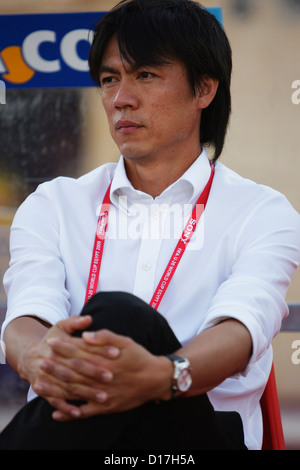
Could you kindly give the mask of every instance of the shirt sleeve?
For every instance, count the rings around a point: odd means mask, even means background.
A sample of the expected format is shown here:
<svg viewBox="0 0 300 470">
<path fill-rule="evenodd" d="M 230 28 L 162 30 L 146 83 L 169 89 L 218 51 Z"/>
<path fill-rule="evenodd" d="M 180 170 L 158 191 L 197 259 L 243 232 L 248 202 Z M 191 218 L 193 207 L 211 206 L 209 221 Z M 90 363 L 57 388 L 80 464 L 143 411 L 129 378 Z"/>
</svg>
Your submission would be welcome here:
<svg viewBox="0 0 300 470">
<path fill-rule="evenodd" d="M 205 323 L 201 329 L 206 329 L 223 320 L 229 318 L 237 319 L 245 325 L 251 334 L 253 345 L 253 352 L 249 364 L 257 361 L 266 353 L 275 335 L 280 331 L 282 319 L 289 314 L 285 298 L 291 279 L 299 264 L 300 256 L 300 217 L 282 194 L 276 193 L 275 197 L 265 198 L 260 204 L 256 204 L 252 211 L 245 216 L 244 222 L 240 227 L 236 239 L 235 250 L 235 260 L 229 276 L 219 287 L 215 296 L 210 305 Z"/>
<path fill-rule="evenodd" d="M 39 187 L 36 192 L 29 196 L 16 212 L 11 229 L 10 242 L 10 265 L 4 277 L 4 286 L 7 296 L 7 313 L 2 328 L 1 335 L 3 339 L 5 329 L 8 323 L 18 317 L 26 315 L 35 316 L 52 324 L 58 321 L 68 317 L 69 307 L 69 295 L 65 287 L 65 267 L 60 255 L 59 226 L 58 218 L 55 213 L 54 205 L 47 191 L 47 183 Z"/>
</svg>

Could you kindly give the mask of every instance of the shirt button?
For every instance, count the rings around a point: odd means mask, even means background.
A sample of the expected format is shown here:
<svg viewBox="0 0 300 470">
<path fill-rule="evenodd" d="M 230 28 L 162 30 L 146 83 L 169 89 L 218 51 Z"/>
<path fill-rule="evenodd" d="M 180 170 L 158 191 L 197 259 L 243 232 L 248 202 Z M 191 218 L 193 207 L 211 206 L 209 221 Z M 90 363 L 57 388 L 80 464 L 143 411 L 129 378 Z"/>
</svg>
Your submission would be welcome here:
<svg viewBox="0 0 300 470">
<path fill-rule="evenodd" d="M 147 271 L 151 269 L 151 264 L 149 263 L 143 263 L 142 266 L 143 270 Z"/>
<path fill-rule="evenodd" d="M 157 210 L 155 210 L 152 212 L 152 216 L 154 219 L 158 219 L 159 217 L 159 211 Z"/>
</svg>

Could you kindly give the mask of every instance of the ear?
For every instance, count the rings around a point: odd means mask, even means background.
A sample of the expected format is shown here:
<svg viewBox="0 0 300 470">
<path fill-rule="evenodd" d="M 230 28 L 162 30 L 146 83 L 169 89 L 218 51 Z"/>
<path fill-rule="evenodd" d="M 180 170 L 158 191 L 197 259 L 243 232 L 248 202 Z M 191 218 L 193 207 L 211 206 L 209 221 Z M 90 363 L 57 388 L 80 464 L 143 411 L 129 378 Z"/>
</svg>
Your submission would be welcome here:
<svg viewBox="0 0 300 470">
<path fill-rule="evenodd" d="M 218 86 L 219 84 L 219 80 L 212 78 L 208 76 L 203 76 L 201 80 L 201 83 L 197 91 L 198 101 L 198 109 L 204 109 L 210 105 L 210 104 L 213 100 L 217 92 Z"/>
</svg>

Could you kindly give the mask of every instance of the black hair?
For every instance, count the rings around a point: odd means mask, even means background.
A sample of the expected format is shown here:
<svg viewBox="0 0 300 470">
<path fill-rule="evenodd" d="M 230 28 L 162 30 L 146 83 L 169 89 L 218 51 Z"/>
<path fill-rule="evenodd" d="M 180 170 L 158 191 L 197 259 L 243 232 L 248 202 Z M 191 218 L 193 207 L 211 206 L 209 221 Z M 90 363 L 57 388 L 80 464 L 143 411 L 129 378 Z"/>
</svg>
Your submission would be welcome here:
<svg viewBox="0 0 300 470">
<path fill-rule="evenodd" d="M 100 87 L 99 72 L 104 51 L 110 39 L 116 35 L 121 55 L 130 64 L 138 66 L 155 65 L 161 65 L 173 59 L 177 59 L 183 62 L 186 66 L 188 77 L 193 93 L 201 86 L 202 78 L 206 76 L 220 80 L 216 95 L 210 105 L 202 111 L 200 130 L 200 143 L 209 146 L 213 146 L 214 150 L 213 160 L 216 161 L 222 152 L 231 110 L 231 103 L 230 86 L 232 65 L 231 50 L 228 39 L 221 25 L 214 15 L 209 12 L 196 1 L 188 0 L 123 0 L 99 20 L 94 29 L 94 36 L 89 55 L 90 74 L 95 83 Z"/>
</svg>

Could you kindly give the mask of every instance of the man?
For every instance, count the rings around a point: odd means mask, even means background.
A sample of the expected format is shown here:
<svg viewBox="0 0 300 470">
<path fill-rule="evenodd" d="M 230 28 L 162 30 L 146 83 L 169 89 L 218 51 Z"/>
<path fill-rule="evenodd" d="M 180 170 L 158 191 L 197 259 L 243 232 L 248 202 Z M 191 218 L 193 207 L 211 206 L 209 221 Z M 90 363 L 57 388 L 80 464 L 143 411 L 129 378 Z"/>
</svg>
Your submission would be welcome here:
<svg viewBox="0 0 300 470">
<path fill-rule="evenodd" d="M 78 179 L 59 178 L 38 188 L 19 209 L 13 224 L 11 238 L 11 265 L 4 279 L 8 297 L 8 311 L 3 330 L 8 360 L 19 374 L 31 384 L 30 400 L 0 436 L 0 448 L 55 449 L 244 449 L 256 449 L 261 447 L 262 431 L 259 401 L 268 377 L 272 361 L 271 343 L 287 310 L 284 298 L 291 278 L 299 262 L 299 216 L 281 194 L 243 179 L 216 161 L 222 150 L 230 112 L 231 50 L 225 34 L 215 18 L 197 4 L 188 0 L 133 0 L 120 2 L 97 26 L 89 58 L 91 74 L 99 86 L 111 133 L 122 154 L 119 164 L 107 164 Z M 211 163 L 208 158 L 204 144 L 215 150 Z"/>
</svg>

